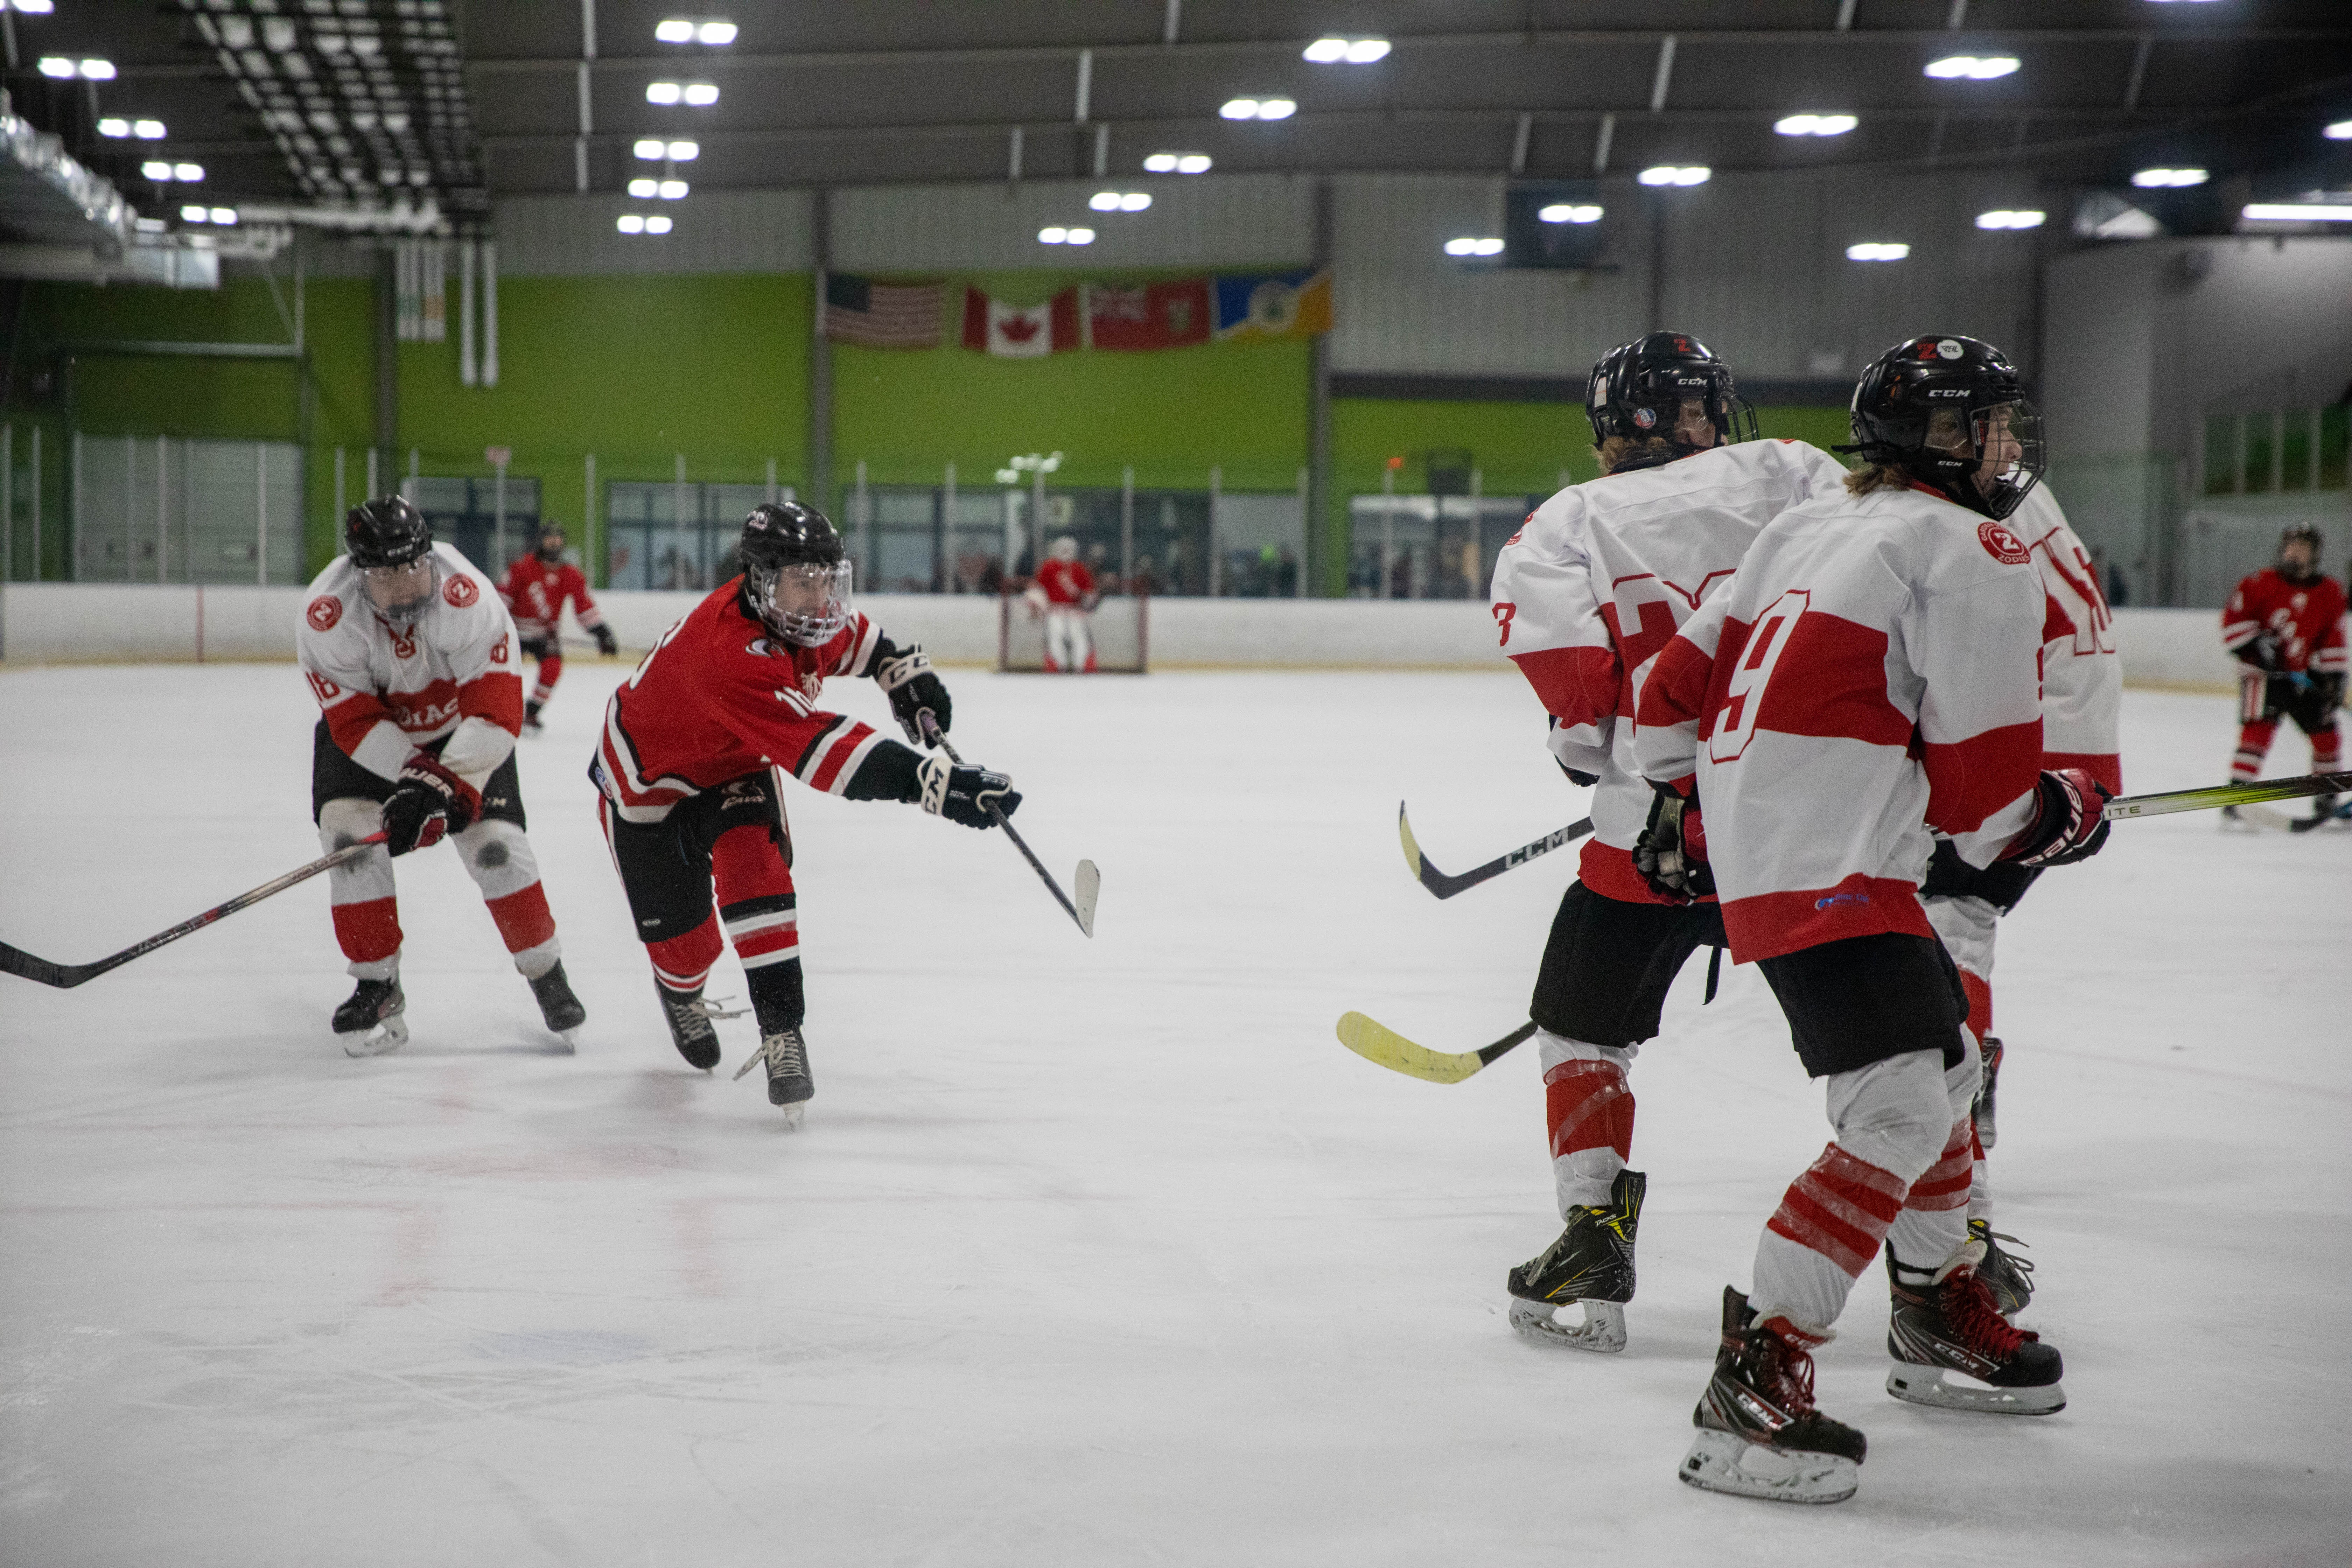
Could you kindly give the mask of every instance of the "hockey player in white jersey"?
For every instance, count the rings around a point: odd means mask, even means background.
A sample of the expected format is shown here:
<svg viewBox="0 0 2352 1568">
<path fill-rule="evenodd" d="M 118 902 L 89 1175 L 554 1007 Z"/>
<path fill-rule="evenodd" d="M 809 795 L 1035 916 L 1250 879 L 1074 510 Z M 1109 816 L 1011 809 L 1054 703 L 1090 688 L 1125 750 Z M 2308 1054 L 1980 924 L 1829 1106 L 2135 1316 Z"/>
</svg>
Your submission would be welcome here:
<svg viewBox="0 0 2352 1568">
<path fill-rule="evenodd" d="M 298 658 L 322 710 L 314 737 L 312 809 L 323 846 L 332 851 L 382 833 L 383 847 L 329 873 L 334 931 L 358 986 L 333 1016 L 333 1029 L 352 1056 L 394 1048 L 406 1038 L 393 858 L 449 837 L 476 883 L 519 972 L 528 980 L 547 1027 L 569 1041 L 586 1017 L 562 971 L 560 944 L 526 829 L 514 751 L 523 712 L 516 631 L 493 585 L 452 548 L 434 545 L 428 522 L 403 496 L 363 501 L 345 518 L 346 550 L 312 582 L 298 635 Z"/>
<path fill-rule="evenodd" d="M 1491 593 L 1502 651 L 1521 668 L 1551 718 L 1550 749 L 1573 781 L 1594 786 L 1593 831 L 1549 933 L 1530 1008 L 1541 1056 L 1549 1149 L 1563 1232 L 1538 1256 L 1509 1271 L 1510 1322 L 1527 1337 L 1604 1352 L 1625 1345 L 1623 1306 L 1634 1294 L 1634 1243 L 1645 1177 L 1628 1168 L 1635 1111 L 1629 1074 L 1641 1043 L 1656 1034 L 1666 989 L 1696 947 L 1724 942 L 1715 903 L 1660 896 L 1634 863 L 1633 850 L 1654 794 L 1631 763 L 1633 697 L 1656 652 L 1692 612 L 1725 583 L 1759 531 L 1781 510 L 1815 495 L 1839 493 L 1846 470 L 1834 457 L 1800 441 L 1759 441 L 1728 368 L 1695 337 L 1656 331 L 1609 351 L 1593 367 L 1586 404 L 1603 477 L 1561 490 L 1541 505 L 1499 553 Z M 1561 1322 L 1556 1310 L 1582 1302 L 1581 1323 Z"/>
<path fill-rule="evenodd" d="M 2044 770 L 2080 768 L 2112 794 L 2121 794 L 2120 718 L 2123 679 L 2110 611 L 2091 559 L 2045 484 L 2032 489 L 2005 522 L 2029 552 L 2045 598 L 2042 670 Z M 1997 1142 L 1997 1087 L 2006 1047 L 1995 1034 L 1991 982 L 1997 923 L 2024 895 L 2040 871 L 2005 862 L 1984 868 L 1970 866 L 1948 840 L 1938 842 L 1920 893 L 1927 918 L 1956 963 L 1969 1003 L 1968 1023 L 1982 1064 L 1982 1082 L 1973 1111 L 1973 1176 L 1968 1205 L 1969 1236 L 1986 1249 L 1979 1271 L 2004 1315 L 2020 1311 L 2032 1294 L 2032 1265 L 2000 1247 L 2016 1238 L 1993 1232 L 1993 1191 L 1985 1153 Z"/>
<path fill-rule="evenodd" d="M 2002 1320 L 1978 1271 L 1982 1251 L 1966 1236 L 1970 1106 L 1979 1077 L 1960 980 L 1917 895 L 1937 835 L 1969 865 L 2053 866 L 2085 858 L 2105 843 L 2104 789 L 2082 768 L 2044 771 L 2040 667 L 2046 601 L 2023 541 L 2006 523 L 2042 469 L 2039 424 L 2006 357 L 1979 340 L 1933 335 L 1901 343 L 1865 371 L 1853 398 L 1854 448 L 1868 465 L 1836 495 L 1790 508 L 1759 535 L 1731 582 L 1667 641 L 1639 695 L 1636 761 L 1660 790 L 1641 850 L 1690 893 L 1716 890 L 1734 959 L 1758 963 L 1788 1016 L 1800 1060 L 1825 1087 L 1834 1139 L 1787 1190 L 1759 1241 L 1749 1293 L 1727 1287 L 1717 1369 L 1693 1416 L 1700 1434 L 1677 1473 L 1693 1486 L 1777 1500 L 1830 1502 L 1853 1495 L 1865 1448 L 1863 1434 L 1815 1408 L 1811 1352 L 1828 1339 L 1853 1283 L 1885 1243 L 1892 1295 L 1889 1393 L 1917 1403 L 2029 1415 L 2063 1407 L 2059 1352 Z"/>
</svg>

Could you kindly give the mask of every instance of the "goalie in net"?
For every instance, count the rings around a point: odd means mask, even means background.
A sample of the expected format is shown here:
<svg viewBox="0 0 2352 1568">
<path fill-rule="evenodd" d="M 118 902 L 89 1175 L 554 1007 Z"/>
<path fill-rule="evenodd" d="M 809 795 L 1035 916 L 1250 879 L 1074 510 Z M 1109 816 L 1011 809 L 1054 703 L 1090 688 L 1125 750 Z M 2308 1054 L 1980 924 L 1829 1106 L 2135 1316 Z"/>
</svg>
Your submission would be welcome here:
<svg viewBox="0 0 2352 1568">
<path fill-rule="evenodd" d="M 1080 561 L 1075 538 L 1057 538 L 1034 579 L 1025 584 L 1009 584 L 1000 605 L 1000 670 L 1058 673 L 1142 673 L 1147 666 L 1147 600 L 1142 595 L 1099 594 L 1094 574 Z"/>
</svg>

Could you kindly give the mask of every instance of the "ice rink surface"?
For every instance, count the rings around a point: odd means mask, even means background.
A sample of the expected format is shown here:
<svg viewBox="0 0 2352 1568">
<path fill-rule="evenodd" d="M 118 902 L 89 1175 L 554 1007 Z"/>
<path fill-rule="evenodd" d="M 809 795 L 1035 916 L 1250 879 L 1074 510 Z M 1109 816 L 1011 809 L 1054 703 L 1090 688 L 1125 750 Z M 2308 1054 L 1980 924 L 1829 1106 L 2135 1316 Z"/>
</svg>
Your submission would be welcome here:
<svg viewBox="0 0 2352 1568">
<path fill-rule="evenodd" d="M 395 1056 L 347 1060 L 326 1025 L 348 988 L 318 881 L 70 993 L 0 976 L 0 1561 L 12 1564 L 1036 1564 L 2343 1563 L 2352 1557 L 2352 1182 L 2351 834 L 2227 836 L 2209 814 L 2124 824 L 2101 859 L 2044 879 L 2001 940 L 2001 1226 L 2026 1238 L 2042 1291 L 2027 1318 L 2065 1352 L 2070 1407 L 2041 1421 L 1933 1413 L 1885 1394 L 1883 1274 L 1866 1275 L 1820 1368 L 1823 1406 L 1869 1434 L 1861 1495 L 1837 1509 L 1796 1510 L 1696 1493 L 1675 1481 L 1727 1280 L 1744 1284 L 1759 1224 L 1829 1134 L 1767 988 L 1745 967 L 1704 1010 L 1694 961 L 1634 1075 L 1648 1195 L 1630 1350 L 1612 1359 L 1523 1344 L 1505 1326 L 1503 1274 L 1556 1234 L 1532 1051 L 1449 1089 L 1381 1072 L 1333 1040 L 1336 1016 L 1358 1007 L 1434 1047 L 1466 1049 L 1516 1025 L 1572 856 L 1562 852 L 1443 904 L 1406 876 L 1393 827 L 1401 796 L 1430 856 L 1456 871 L 1583 814 L 1545 754 L 1535 701 L 1512 675 L 1189 673 L 1076 681 L 950 671 L 961 747 L 1025 789 L 1019 824 L 1058 873 L 1089 855 L 1104 872 L 1097 939 L 1082 940 L 1005 843 L 895 807 L 793 794 L 817 1100 L 796 1135 L 732 1068 L 756 1041 L 749 1019 L 725 1024 L 721 1073 L 693 1074 L 668 1046 L 582 773 L 615 666 L 573 665 L 522 770 L 533 837 L 588 1021 L 576 1058 L 555 1054 L 451 850 L 400 862 L 412 1043 Z M 306 811 L 312 700 L 285 666 L 0 672 L 0 937 L 59 961 L 97 958 L 319 853 Z M 2235 738 L 2227 698 L 2134 691 L 2126 705 L 2126 783 L 2138 792 L 2213 782 Z M 861 681 L 834 700 L 880 722 L 879 696 Z M 2269 772 L 2305 765 L 2288 736 Z M 742 995 L 731 958 L 712 994 Z"/>
</svg>

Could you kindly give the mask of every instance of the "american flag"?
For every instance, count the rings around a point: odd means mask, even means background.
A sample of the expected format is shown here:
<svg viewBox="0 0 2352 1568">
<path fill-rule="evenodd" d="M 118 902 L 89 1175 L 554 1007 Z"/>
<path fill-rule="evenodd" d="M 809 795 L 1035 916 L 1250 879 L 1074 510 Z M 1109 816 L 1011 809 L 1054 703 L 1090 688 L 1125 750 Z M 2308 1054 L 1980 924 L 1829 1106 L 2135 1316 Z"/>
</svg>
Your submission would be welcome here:
<svg viewBox="0 0 2352 1568">
<path fill-rule="evenodd" d="M 834 273 L 825 277 L 824 336 L 835 341 L 865 346 L 892 348 L 929 348 L 940 346 L 943 340 L 943 287 L 938 283 L 902 285 L 878 283 L 860 276 Z"/>
</svg>

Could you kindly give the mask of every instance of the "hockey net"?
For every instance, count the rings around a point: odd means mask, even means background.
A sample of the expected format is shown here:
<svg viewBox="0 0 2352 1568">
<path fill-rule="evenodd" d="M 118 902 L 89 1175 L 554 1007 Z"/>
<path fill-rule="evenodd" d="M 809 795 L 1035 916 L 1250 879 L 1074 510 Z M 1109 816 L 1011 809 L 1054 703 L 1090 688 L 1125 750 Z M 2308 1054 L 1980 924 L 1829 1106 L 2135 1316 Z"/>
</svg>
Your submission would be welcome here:
<svg viewBox="0 0 2352 1568">
<path fill-rule="evenodd" d="M 1118 595 L 1102 597 L 1083 623 L 1092 640 L 1094 673 L 1145 673 L 1148 668 L 1149 596 Z M 1000 633 L 998 669 L 1004 672 L 1047 672 L 1059 667 L 1049 659 L 1048 616 L 1036 609 L 1033 601 L 1020 594 L 1009 593 L 1000 596 Z"/>
</svg>

